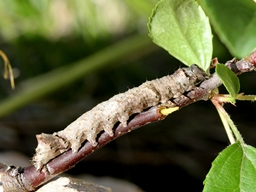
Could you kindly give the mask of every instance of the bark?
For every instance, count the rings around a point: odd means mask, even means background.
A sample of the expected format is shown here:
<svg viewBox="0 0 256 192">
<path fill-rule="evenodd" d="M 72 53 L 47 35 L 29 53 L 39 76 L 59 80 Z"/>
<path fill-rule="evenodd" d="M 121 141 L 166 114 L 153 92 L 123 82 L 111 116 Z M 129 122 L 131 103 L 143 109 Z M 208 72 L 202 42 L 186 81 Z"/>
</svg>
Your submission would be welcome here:
<svg viewBox="0 0 256 192">
<path fill-rule="evenodd" d="M 108 134 L 107 132 L 100 132 L 97 136 L 97 145 L 93 145 L 92 143 L 85 141 L 76 153 L 71 150 L 61 153 L 45 164 L 41 170 L 37 170 L 36 166 L 25 167 L 25 168 L 9 166 L 0 164 L 0 174 L 3 187 L 6 192 L 19 191 L 32 191 L 55 176 L 73 167 L 77 163 L 88 155 L 92 153 L 114 139 L 133 130 L 146 124 L 162 120 L 166 117 L 159 111 L 164 107 L 168 107 L 170 106 L 158 105 L 147 110 L 135 115 L 132 115 L 127 122 L 127 126 L 123 126 L 122 124 L 115 124 L 113 131 L 113 136 Z M 215 73 L 213 75 L 198 84 L 194 84 L 192 89 L 189 90 L 183 94 L 175 98 L 171 98 L 170 101 L 180 108 L 180 109 L 199 100 L 209 100 L 212 96 L 212 91 L 220 86 L 222 83 Z M 253 52 L 250 56 L 238 61 L 235 59 L 228 61 L 225 65 L 229 67 L 234 73 L 238 75 L 245 72 L 249 72 L 255 70 L 256 62 L 256 52 Z"/>
</svg>

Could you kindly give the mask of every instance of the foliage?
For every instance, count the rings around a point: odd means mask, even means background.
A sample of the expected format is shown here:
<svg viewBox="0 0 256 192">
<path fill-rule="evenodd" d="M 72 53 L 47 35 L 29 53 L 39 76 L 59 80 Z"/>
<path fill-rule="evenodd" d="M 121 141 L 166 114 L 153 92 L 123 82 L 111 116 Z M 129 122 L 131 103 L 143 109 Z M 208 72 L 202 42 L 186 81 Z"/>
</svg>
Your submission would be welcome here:
<svg viewBox="0 0 256 192">
<path fill-rule="evenodd" d="M 187 65 L 190 66 L 195 63 L 199 66 L 206 71 L 208 70 L 212 56 L 212 35 L 210 25 L 208 19 L 205 15 L 200 6 L 193 0 L 189 1 L 185 0 L 182 1 L 174 0 L 172 1 L 160 1 L 157 5 L 153 12 L 149 22 L 149 34 L 155 43 L 167 50 L 169 53 Z"/>
<path fill-rule="evenodd" d="M 1 26 L 0 35 L 4 42 L 7 42 L 14 46 L 16 50 L 15 57 L 17 60 L 14 66 L 22 73 L 16 81 L 16 90 L 10 94 L 13 95 L 5 98 L 0 101 L 0 117 L 9 114 L 25 105 L 56 91 L 62 87 L 84 77 L 93 72 L 99 71 L 110 64 L 114 65 L 118 65 L 119 61 L 135 53 L 140 57 L 147 52 L 152 51 L 152 44 L 146 34 L 135 34 L 126 38 L 119 37 L 138 30 L 138 28 L 146 31 L 146 24 L 147 18 L 156 0 L 143 0 L 139 2 L 133 1 L 121 2 L 117 0 L 111 0 L 111 2 L 99 1 L 63 1 L 53 0 L 55 1 L 41 0 L 37 1 L 31 0 L 23 1 L 0 1 L 0 10 L 2 18 L 0 21 Z M 10 59 L 10 53 L 3 50 Z M 110 45 L 106 48 L 106 44 L 112 44 L 116 42 L 114 46 Z M 145 52 L 138 52 L 136 49 L 145 50 Z M 72 42 L 74 38 L 78 42 Z M 142 6 L 144 9 L 137 9 Z M 7 89 L 7 96 L 10 91 Z M 147 46 L 147 50 L 142 48 Z M 17 65 L 21 63 L 21 67 Z M 1 94 L 5 91 L 1 90 Z"/>
<path fill-rule="evenodd" d="M 127 1 L 123 2 L 118 0 L 102 1 L 95 1 L 91 0 L 85 1 L 76 0 L 72 1 L 46 0 L 26 0 L 22 1 L 0 1 L 0 6 L 1 18 L 0 23 L 1 29 L 0 33 L 3 39 L 7 41 L 15 41 L 18 37 L 23 36 L 31 37 L 36 36 L 41 36 L 47 39 L 53 40 L 57 40 L 61 38 L 66 38 L 70 36 L 82 36 L 84 40 L 87 44 L 92 44 L 97 43 L 97 39 L 102 38 L 107 38 L 113 35 L 124 33 L 126 31 L 132 31 L 143 19 L 146 20 L 150 11 L 156 0 L 147 1 L 143 0 L 139 3 Z M 143 12 L 136 10 L 140 7 L 144 7 Z M 147 3 L 147 7 L 142 5 Z M 137 19 L 139 16 L 140 20 Z"/>
<path fill-rule="evenodd" d="M 155 43 L 161 46 L 174 56 L 189 66 L 194 62 L 206 71 L 210 65 L 210 59 L 212 56 L 211 32 L 208 20 L 195 0 L 185 0 L 181 1 L 175 0 L 161 0 L 156 6 L 150 19 L 149 24 L 150 35 Z M 256 172 L 256 165 L 254 159 L 256 159 L 256 149 L 245 144 L 241 136 L 233 122 L 223 108 L 223 102 L 220 101 L 221 96 L 213 96 L 212 101 L 218 111 L 232 145 L 220 153 L 213 163 L 211 170 L 206 177 L 204 191 L 251 191 L 255 190 Z M 248 55 L 255 47 L 255 37 L 256 29 L 254 24 L 255 18 L 256 4 L 251 1 L 232 1 L 228 0 L 220 1 L 202 1 L 201 2 L 208 14 L 208 15 L 220 37 L 234 55 L 241 57 Z M 217 63 L 216 72 L 226 88 L 230 95 L 229 99 L 224 102 L 229 102 L 234 103 L 240 88 L 239 80 L 233 72 L 225 66 Z M 226 25 L 232 20 L 238 20 L 234 26 Z"/>
<path fill-rule="evenodd" d="M 145 31 L 145 26 L 141 25 L 148 15 L 156 0 L 126 0 L 122 2 L 117 0 L 109 2 L 101 1 L 81 1 L 77 0 L 71 1 L 28 0 L 24 1 L 0 1 L 0 10 L 2 19 L 0 20 L 1 32 L 1 38 L 6 42 L 17 43 L 19 37 L 32 38 L 36 36 L 40 36 L 53 42 L 63 39 L 73 38 L 75 36 L 82 36 L 85 46 L 97 45 L 100 38 L 118 39 L 118 35 L 125 36 L 131 32 L 140 31 Z M 247 55 L 255 48 L 256 40 L 255 36 L 256 32 L 255 19 L 256 4 L 251 0 L 224 0 L 220 1 L 204 0 L 197 1 L 191 0 L 161 0 L 154 10 L 149 22 L 150 35 L 155 43 L 159 45 L 181 61 L 188 65 L 196 63 L 208 72 L 212 55 L 212 34 L 209 22 L 202 9 L 206 12 L 214 31 L 233 55 L 241 58 Z M 99 70 L 107 66 L 113 61 L 122 60 L 132 53 L 140 54 L 139 50 L 148 50 L 149 41 L 136 35 L 132 38 L 127 38 L 125 43 L 121 42 L 97 52 L 92 56 L 84 58 L 76 62 L 72 61 L 69 66 L 64 66 L 30 79 L 18 85 L 15 93 L 0 103 L 0 115 L 5 115 L 33 101 L 57 90 L 62 86 L 72 83 L 95 70 Z M 255 148 L 247 145 L 242 141 L 238 141 L 222 151 L 213 163 L 213 166 L 205 180 L 205 191 L 231 191 L 239 186 L 241 191 L 254 191 L 255 171 Z M 231 96 L 231 101 L 234 102 L 240 87 L 238 80 L 231 71 L 226 70 L 225 66 L 218 64 L 215 72 L 219 75 Z M 115 14 L 105 17 L 111 8 Z M 63 15 L 59 15 L 57 10 L 62 10 Z M 77 47 L 73 50 L 82 52 Z M 57 62 L 52 62 L 53 67 Z M 133 46 L 129 44 L 132 40 Z M 219 173 L 220 169 L 224 171 Z"/>
<path fill-rule="evenodd" d="M 204 182 L 205 186 L 204 190 L 205 192 L 210 191 L 223 191 L 227 192 L 236 191 L 254 191 L 256 187 L 256 173 L 255 171 L 256 167 L 256 163 L 255 159 L 256 155 L 256 149 L 243 143 L 238 142 L 234 144 L 229 146 L 221 152 L 212 164 L 212 167 L 206 178 Z"/>
<path fill-rule="evenodd" d="M 240 85 L 238 77 L 232 72 L 229 68 L 222 64 L 217 64 L 216 68 L 216 72 L 219 77 L 222 81 L 224 85 L 228 91 L 231 97 L 232 98 L 230 102 L 235 103 L 235 101 L 236 97 L 240 90 Z"/>
<path fill-rule="evenodd" d="M 200 2 L 210 19 L 211 23 L 213 26 L 216 32 L 220 38 L 225 44 L 233 55 L 239 58 L 245 57 L 246 56 L 255 49 L 256 39 L 255 33 L 256 29 L 256 24 L 255 26 L 256 18 L 256 3 L 252 0 L 224 0 L 220 1 L 204 0 L 200 0 Z"/>
</svg>

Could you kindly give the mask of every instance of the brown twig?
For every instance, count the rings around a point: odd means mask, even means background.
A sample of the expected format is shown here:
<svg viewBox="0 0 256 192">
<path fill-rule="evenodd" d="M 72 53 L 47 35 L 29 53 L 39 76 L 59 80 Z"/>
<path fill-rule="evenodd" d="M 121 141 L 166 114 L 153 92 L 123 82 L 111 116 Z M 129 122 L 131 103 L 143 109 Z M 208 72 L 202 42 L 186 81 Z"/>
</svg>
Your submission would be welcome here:
<svg viewBox="0 0 256 192">
<path fill-rule="evenodd" d="M 28 184 L 31 186 L 37 186 L 41 184 L 50 178 L 62 173 L 71 168 L 82 159 L 108 143 L 113 140 L 124 134 L 129 132 L 148 123 L 150 123 L 164 119 L 164 115 L 160 114 L 158 108 L 154 107 L 147 111 L 139 114 L 132 118 L 126 127 L 124 127 L 120 124 L 115 130 L 113 138 L 105 132 L 102 132 L 99 136 L 98 141 L 98 145 L 94 147 L 90 142 L 85 142 L 82 146 L 77 153 L 73 153 L 72 150 L 67 151 L 51 161 L 46 165 L 46 169 L 40 171 L 44 173 L 42 176 L 39 171 L 37 171 L 34 166 L 29 167 L 24 171 L 24 176 L 27 181 L 32 181 Z M 33 179 L 35 175 L 38 175 L 37 179 Z"/>
<path fill-rule="evenodd" d="M 0 164 L 0 168 L 1 178 L 5 191 L 22 191 L 20 192 L 28 191 L 32 191 L 36 188 L 50 179 L 63 172 L 75 166 L 76 162 L 77 163 L 87 156 L 111 141 L 122 135 L 127 133 L 133 130 L 146 124 L 158 121 L 164 119 L 164 116 L 159 112 L 160 106 L 154 107 L 146 111 L 131 117 L 126 127 L 121 126 L 120 124 L 116 126 L 113 138 L 104 132 L 100 133 L 98 137 L 98 145 L 96 146 L 90 145 L 92 144 L 86 141 L 76 154 L 70 150 L 60 155 L 49 162 L 45 166 L 45 168 L 38 172 L 34 166 L 24 168 L 16 167 L 10 167 Z M 211 96 L 213 90 L 219 87 L 222 83 L 215 72 L 209 79 L 204 80 L 201 84 L 196 86 L 195 88 L 183 95 L 179 97 L 172 100 L 180 109 L 186 106 L 199 100 L 208 100 Z M 235 59 L 228 61 L 225 65 L 229 67 L 232 71 L 238 75 L 245 72 L 249 72 L 255 70 L 256 64 L 256 50 L 248 57 L 238 61 Z"/>
</svg>

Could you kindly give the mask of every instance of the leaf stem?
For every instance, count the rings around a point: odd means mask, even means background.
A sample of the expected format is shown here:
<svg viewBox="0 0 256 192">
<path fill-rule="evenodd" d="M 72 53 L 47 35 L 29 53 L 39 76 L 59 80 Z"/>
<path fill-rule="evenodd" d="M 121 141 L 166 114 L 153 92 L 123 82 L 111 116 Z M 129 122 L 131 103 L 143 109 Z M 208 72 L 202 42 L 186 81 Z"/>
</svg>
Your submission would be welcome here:
<svg viewBox="0 0 256 192">
<path fill-rule="evenodd" d="M 215 95 L 211 100 L 212 102 L 215 106 L 218 112 L 220 117 L 223 124 L 228 137 L 231 144 L 233 144 L 237 141 L 240 141 L 240 143 L 244 143 L 244 141 L 240 133 L 234 123 L 231 119 L 230 117 L 223 107 L 223 102 L 220 102 L 219 98 L 220 100 L 221 96 L 219 95 Z M 235 135 L 235 139 L 234 137 Z"/>
<path fill-rule="evenodd" d="M 220 117 L 226 132 L 229 140 L 231 144 L 235 143 L 236 141 L 233 134 L 232 129 L 230 129 L 230 126 L 225 114 L 226 112 L 219 102 L 213 99 L 211 100 L 212 102 L 215 106 Z"/>
<path fill-rule="evenodd" d="M 256 101 L 256 96 L 254 95 L 246 95 L 241 94 L 237 95 L 237 99 L 236 97 L 237 100 L 250 101 Z"/>
<path fill-rule="evenodd" d="M 14 77 L 11 65 L 8 59 L 8 58 L 3 51 L 0 50 L 0 55 L 4 61 L 4 78 L 7 79 L 9 77 L 12 89 L 14 89 L 15 88 Z M 9 75 L 8 73 L 9 71 Z"/>
</svg>

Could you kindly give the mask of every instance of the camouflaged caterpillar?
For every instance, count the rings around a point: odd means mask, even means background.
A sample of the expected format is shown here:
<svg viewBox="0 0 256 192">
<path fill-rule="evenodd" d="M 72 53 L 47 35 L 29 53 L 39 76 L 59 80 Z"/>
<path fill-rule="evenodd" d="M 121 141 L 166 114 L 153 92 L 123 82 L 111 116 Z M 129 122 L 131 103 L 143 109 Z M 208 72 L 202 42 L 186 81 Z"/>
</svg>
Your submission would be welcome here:
<svg viewBox="0 0 256 192">
<path fill-rule="evenodd" d="M 85 113 L 63 130 L 53 134 L 53 135 L 43 133 L 37 136 L 38 144 L 35 155 L 33 159 L 34 164 L 39 170 L 48 162 L 55 157 L 71 148 L 76 153 L 85 140 L 89 141 L 93 146 L 97 146 L 96 136 L 103 130 L 113 137 L 113 128 L 116 122 L 120 122 L 123 126 L 127 126 L 127 121 L 132 114 L 139 113 L 148 108 L 160 104 L 164 104 L 172 106 L 176 105 L 169 100 L 178 97 L 195 87 L 195 83 L 202 81 L 206 76 L 205 72 L 196 65 L 192 65 L 191 67 L 178 69 L 175 73 L 152 81 L 147 81 L 138 87 L 129 90 L 124 93 L 118 94 L 106 101 L 99 104 L 89 111 Z"/>
</svg>

